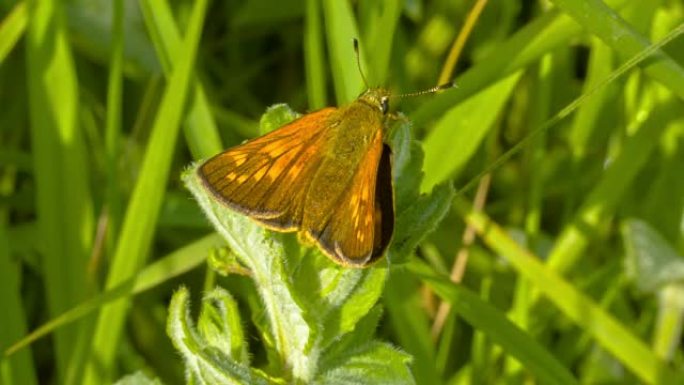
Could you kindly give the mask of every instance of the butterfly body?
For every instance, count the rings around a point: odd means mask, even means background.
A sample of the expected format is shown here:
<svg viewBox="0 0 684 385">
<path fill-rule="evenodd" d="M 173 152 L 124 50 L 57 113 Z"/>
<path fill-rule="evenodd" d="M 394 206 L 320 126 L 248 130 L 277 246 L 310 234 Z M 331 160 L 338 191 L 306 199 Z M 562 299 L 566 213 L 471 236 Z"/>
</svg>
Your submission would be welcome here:
<svg viewBox="0 0 684 385">
<path fill-rule="evenodd" d="M 206 187 L 225 204 L 270 228 L 280 231 L 298 231 L 318 245 L 324 253 L 341 265 L 363 268 L 381 257 L 386 250 L 393 232 L 394 208 L 389 147 L 383 143 L 383 139 L 389 93 L 383 89 L 369 89 L 354 102 L 338 108 L 329 107 L 310 113 L 267 134 L 227 150 L 204 163 L 200 168 L 200 174 Z"/>
</svg>

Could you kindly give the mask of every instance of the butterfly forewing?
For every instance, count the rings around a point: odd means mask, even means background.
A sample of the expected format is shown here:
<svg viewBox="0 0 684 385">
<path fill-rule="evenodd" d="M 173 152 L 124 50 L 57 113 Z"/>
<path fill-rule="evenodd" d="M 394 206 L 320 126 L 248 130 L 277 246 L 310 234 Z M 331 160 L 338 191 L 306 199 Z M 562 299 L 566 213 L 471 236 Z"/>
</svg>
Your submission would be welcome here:
<svg viewBox="0 0 684 385">
<path fill-rule="evenodd" d="M 320 162 L 321 152 L 317 150 L 325 139 L 325 123 L 337 108 L 326 108 L 300 118 L 270 133 L 228 150 L 205 162 L 200 168 L 200 174 L 205 184 L 213 194 L 230 207 L 246 214 L 271 227 L 282 230 L 294 230 L 301 225 L 302 207 L 306 193 L 311 182 L 311 173 Z"/>
</svg>

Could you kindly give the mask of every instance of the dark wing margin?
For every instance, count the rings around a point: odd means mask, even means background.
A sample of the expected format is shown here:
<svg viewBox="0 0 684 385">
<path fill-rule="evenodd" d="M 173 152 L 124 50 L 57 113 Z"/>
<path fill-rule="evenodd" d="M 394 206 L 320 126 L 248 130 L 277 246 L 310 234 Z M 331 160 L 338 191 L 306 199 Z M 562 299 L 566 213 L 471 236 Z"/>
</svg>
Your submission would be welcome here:
<svg viewBox="0 0 684 385">
<path fill-rule="evenodd" d="M 393 236 L 394 231 L 395 219 L 394 192 L 392 174 L 392 153 L 391 149 L 388 145 L 383 143 L 383 150 L 378 169 L 377 178 L 375 188 L 375 202 L 376 224 L 373 253 L 368 263 L 372 263 L 384 255 L 388 248 Z"/>
</svg>

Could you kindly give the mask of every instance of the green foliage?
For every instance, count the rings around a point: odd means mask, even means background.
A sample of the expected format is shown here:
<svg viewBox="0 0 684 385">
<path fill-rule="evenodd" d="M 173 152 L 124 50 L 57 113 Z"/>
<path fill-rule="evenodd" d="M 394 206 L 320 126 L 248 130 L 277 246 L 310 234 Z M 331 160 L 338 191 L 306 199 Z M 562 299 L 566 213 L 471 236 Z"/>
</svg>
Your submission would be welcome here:
<svg viewBox="0 0 684 385">
<path fill-rule="evenodd" d="M 145 0 L 0 0 L 0 307 L 5 310 L 0 329 L 0 384 L 182 383 L 188 376 L 192 381 L 257 383 L 414 381 L 419 384 L 497 383 L 684 383 L 682 256 L 684 252 L 684 116 L 684 5 L 678 0 L 646 1 L 614 0 L 489 1 L 474 23 L 455 69 L 455 88 L 428 96 L 392 98 L 395 118 L 384 139 L 392 146 L 397 224 L 388 255 L 368 270 L 343 270 L 290 234 L 273 234 L 201 195 L 188 165 L 285 123 L 299 114 L 352 101 L 365 87 L 353 53 L 352 38 L 360 39 L 360 62 L 370 86 L 385 86 L 397 94 L 434 87 L 457 36 L 467 23 L 473 1 L 374 1 L 302 0 L 227 2 Z M 447 278 L 467 251 L 464 278 L 456 285 Z M 475 186 L 485 198 L 482 210 L 473 209 Z"/>
</svg>

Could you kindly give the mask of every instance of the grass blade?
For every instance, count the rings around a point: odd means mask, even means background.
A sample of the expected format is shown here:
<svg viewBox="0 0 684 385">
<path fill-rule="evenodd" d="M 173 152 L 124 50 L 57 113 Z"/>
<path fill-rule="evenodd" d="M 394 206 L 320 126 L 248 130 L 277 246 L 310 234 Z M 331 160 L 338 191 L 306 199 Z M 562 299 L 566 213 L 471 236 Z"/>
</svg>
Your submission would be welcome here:
<svg viewBox="0 0 684 385">
<path fill-rule="evenodd" d="M 138 179 L 126 212 L 119 240 L 107 281 L 107 288 L 112 288 L 134 275 L 145 262 L 154 231 L 171 165 L 171 159 L 175 145 L 185 103 L 191 90 L 191 82 L 199 38 L 207 5 L 207 1 L 198 1 L 194 6 L 182 55 L 174 68 L 153 125 L 152 133 Z M 101 383 L 103 378 L 109 378 L 128 305 L 128 299 L 122 299 L 103 308 L 99 315 L 98 322 L 92 344 L 92 359 L 87 370 L 84 384 L 92 384 Z"/>
</svg>

